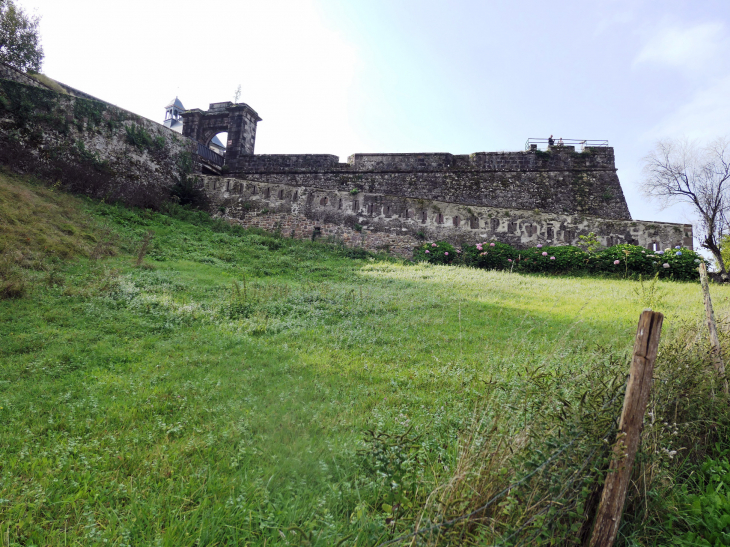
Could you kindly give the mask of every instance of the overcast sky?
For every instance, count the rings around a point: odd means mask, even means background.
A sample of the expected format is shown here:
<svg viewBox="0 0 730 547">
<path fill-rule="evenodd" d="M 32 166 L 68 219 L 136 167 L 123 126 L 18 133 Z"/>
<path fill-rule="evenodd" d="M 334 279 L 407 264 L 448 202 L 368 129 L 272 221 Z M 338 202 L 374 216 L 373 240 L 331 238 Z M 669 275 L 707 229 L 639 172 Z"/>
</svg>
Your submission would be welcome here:
<svg viewBox="0 0 730 547">
<path fill-rule="evenodd" d="M 687 222 L 689 211 L 681 207 L 663 211 L 640 195 L 641 161 L 659 137 L 683 137 L 709 139 L 730 134 L 730 1 L 678 1 L 604 0 L 597 2 L 434 0 L 130 0 L 18 0 L 22 6 L 41 15 L 41 30 L 46 56 L 43 72 L 56 79 L 149 118 L 163 121 L 164 107 L 176 94 L 187 108 L 206 108 L 209 103 L 233 99 L 236 87 L 241 84 L 241 98 L 259 113 L 256 153 L 330 153 L 345 158 L 355 152 L 448 152 L 459 154 L 483 151 L 522 150 L 527 137 L 607 139 L 615 149 L 618 172 L 634 219 Z"/>
</svg>

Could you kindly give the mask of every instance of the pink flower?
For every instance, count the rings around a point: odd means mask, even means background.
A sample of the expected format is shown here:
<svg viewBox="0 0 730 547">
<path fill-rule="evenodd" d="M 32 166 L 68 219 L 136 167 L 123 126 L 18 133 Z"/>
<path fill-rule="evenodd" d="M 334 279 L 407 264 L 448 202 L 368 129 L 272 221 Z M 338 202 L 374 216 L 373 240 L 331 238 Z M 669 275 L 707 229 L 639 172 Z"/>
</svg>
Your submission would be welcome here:
<svg viewBox="0 0 730 547">
<path fill-rule="evenodd" d="M 555 258 L 556 257 L 552 256 L 551 255 L 550 260 L 555 260 Z"/>
<path fill-rule="evenodd" d="M 449 256 L 447 255 L 450 253 L 446 252 L 444 254 L 445 256 Z"/>
<path fill-rule="evenodd" d="M 546 252 L 542 252 L 542 256 L 546 256 L 549 254 Z"/>
<path fill-rule="evenodd" d="M 490 243 L 490 246 L 493 246 L 491 247 L 495 246 L 495 243 L 491 242 L 493 243 Z"/>
<path fill-rule="evenodd" d="M 476 246 L 477 250 L 482 251 L 483 249 L 484 248 L 480 245 L 478 245 Z"/>
<path fill-rule="evenodd" d="M 512 259 L 508 259 L 508 262 L 512 262 Z"/>
<path fill-rule="evenodd" d="M 618 265 L 620 262 L 620 260 L 615 260 L 614 263 L 614 265 Z"/>
<path fill-rule="evenodd" d="M 438 245 L 436 243 L 432 243 L 432 247 L 436 247 Z"/>
<path fill-rule="evenodd" d="M 459 253 L 463 252 L 460 250 L 455 251 L 458 253 Z"/>
<path fill-rule="evenodd" d="M 430 253 L 430 251 L 428 250 L 426 250 L 425 253 Z"/>
<path fill-rule="evenodd" d="M 539 244 L 535 247 L 539 248 L 542 248 L 542 244 Z"/>
</svg>

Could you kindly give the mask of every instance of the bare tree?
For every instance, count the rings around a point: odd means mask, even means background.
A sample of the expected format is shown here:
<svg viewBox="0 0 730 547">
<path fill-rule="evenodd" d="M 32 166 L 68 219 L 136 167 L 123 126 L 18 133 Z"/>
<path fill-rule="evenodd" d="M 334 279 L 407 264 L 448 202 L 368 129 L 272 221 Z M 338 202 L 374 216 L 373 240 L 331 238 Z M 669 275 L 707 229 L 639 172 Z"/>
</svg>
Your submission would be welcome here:
<svg viewBox="0 0 730 547">
<path fill-rule="evenodd" d="M 0 0 L 0 61 L 23 71 L 39 72 L 44 56 L 43 50 L 40 44 L 40 39 L 38 30 L 39 16 L 30 16 L 21 8 L 15 5 L 14 0 Z"/>
<path fill-rule="evenodd" d="M 722 275 L 727 273 L 721 250 L 723 238 L 727 231 L 727 213 L 730 206 L 730 141 L 723 137 L 703 146 L 693 141 L 671 139 L 659 141 L 654 150 L 644 158 L 644 169 L 645 177 L 642 184 L 643 194 L 649 198 L 658 200 L 663 207 L 682 202 L 691 204 L 697 217 L 698 237 L 702 246 L 711 252 L 719 265 Z"/>
</svg>

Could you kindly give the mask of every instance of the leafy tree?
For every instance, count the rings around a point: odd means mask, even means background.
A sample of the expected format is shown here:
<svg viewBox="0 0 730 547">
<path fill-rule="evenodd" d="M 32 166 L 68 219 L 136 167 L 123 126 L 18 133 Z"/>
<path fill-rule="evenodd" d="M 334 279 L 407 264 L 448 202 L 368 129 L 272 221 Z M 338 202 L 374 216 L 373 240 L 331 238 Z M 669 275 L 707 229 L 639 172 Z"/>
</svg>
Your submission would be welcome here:
<svg viewBox="0 0 730 547">
<path fill-rule="evenodd" d="M 730 141 L 726 139 L 718 139 L 704 146 L 692 141 L 670 139 L 659 141 L 654 150 L 644 158 L 644 169 L 645 177 L 642 184 L 643 193 L 648 197 L 659 200 L 663 207 L 676 203 L 682 202 L 691 204 L 698 221 L 698 237 L 702 246 L 712 253 L 723 275 L 727 273 L 721 250 L 723 240 L 728 228 L 727 215 L 730 204 Z"/>
<path fill-rule="evenodd" d="M 39 72 L 44 55 L 40 42 L 38 27 L 40 19 L 38 16 L 30 16 L 12 0 L 0 0 L 0 62 L 4 63 L 24 72 L 28 71 Z"/>
</svg>

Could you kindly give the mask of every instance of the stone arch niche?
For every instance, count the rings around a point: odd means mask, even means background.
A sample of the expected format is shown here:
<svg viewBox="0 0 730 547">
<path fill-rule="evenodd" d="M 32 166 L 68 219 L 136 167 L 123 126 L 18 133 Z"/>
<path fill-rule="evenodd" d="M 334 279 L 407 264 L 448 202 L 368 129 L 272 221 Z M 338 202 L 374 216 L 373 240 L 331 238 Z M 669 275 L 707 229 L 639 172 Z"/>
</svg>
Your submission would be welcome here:
<svg viewBox="0 0 730 547">
<path fill-rule="evenodd" d="M 188 110 L 182 113 L 183 123 L 183 136 L 193 139 L 207 147 L 213 137 L 218 133 L 227 132 L 228 138 L 225 144 L 226 150 L 226 163 L 232 169 L 238 168 L 239 161 L 244 156 L 253 155 L 254 151 L 257 123 L 262 120 L 251 107 L 244 103 L 220 102 L 222 103 L 211 103 L 207 111 L 196 109 Z"/>
</svg>

